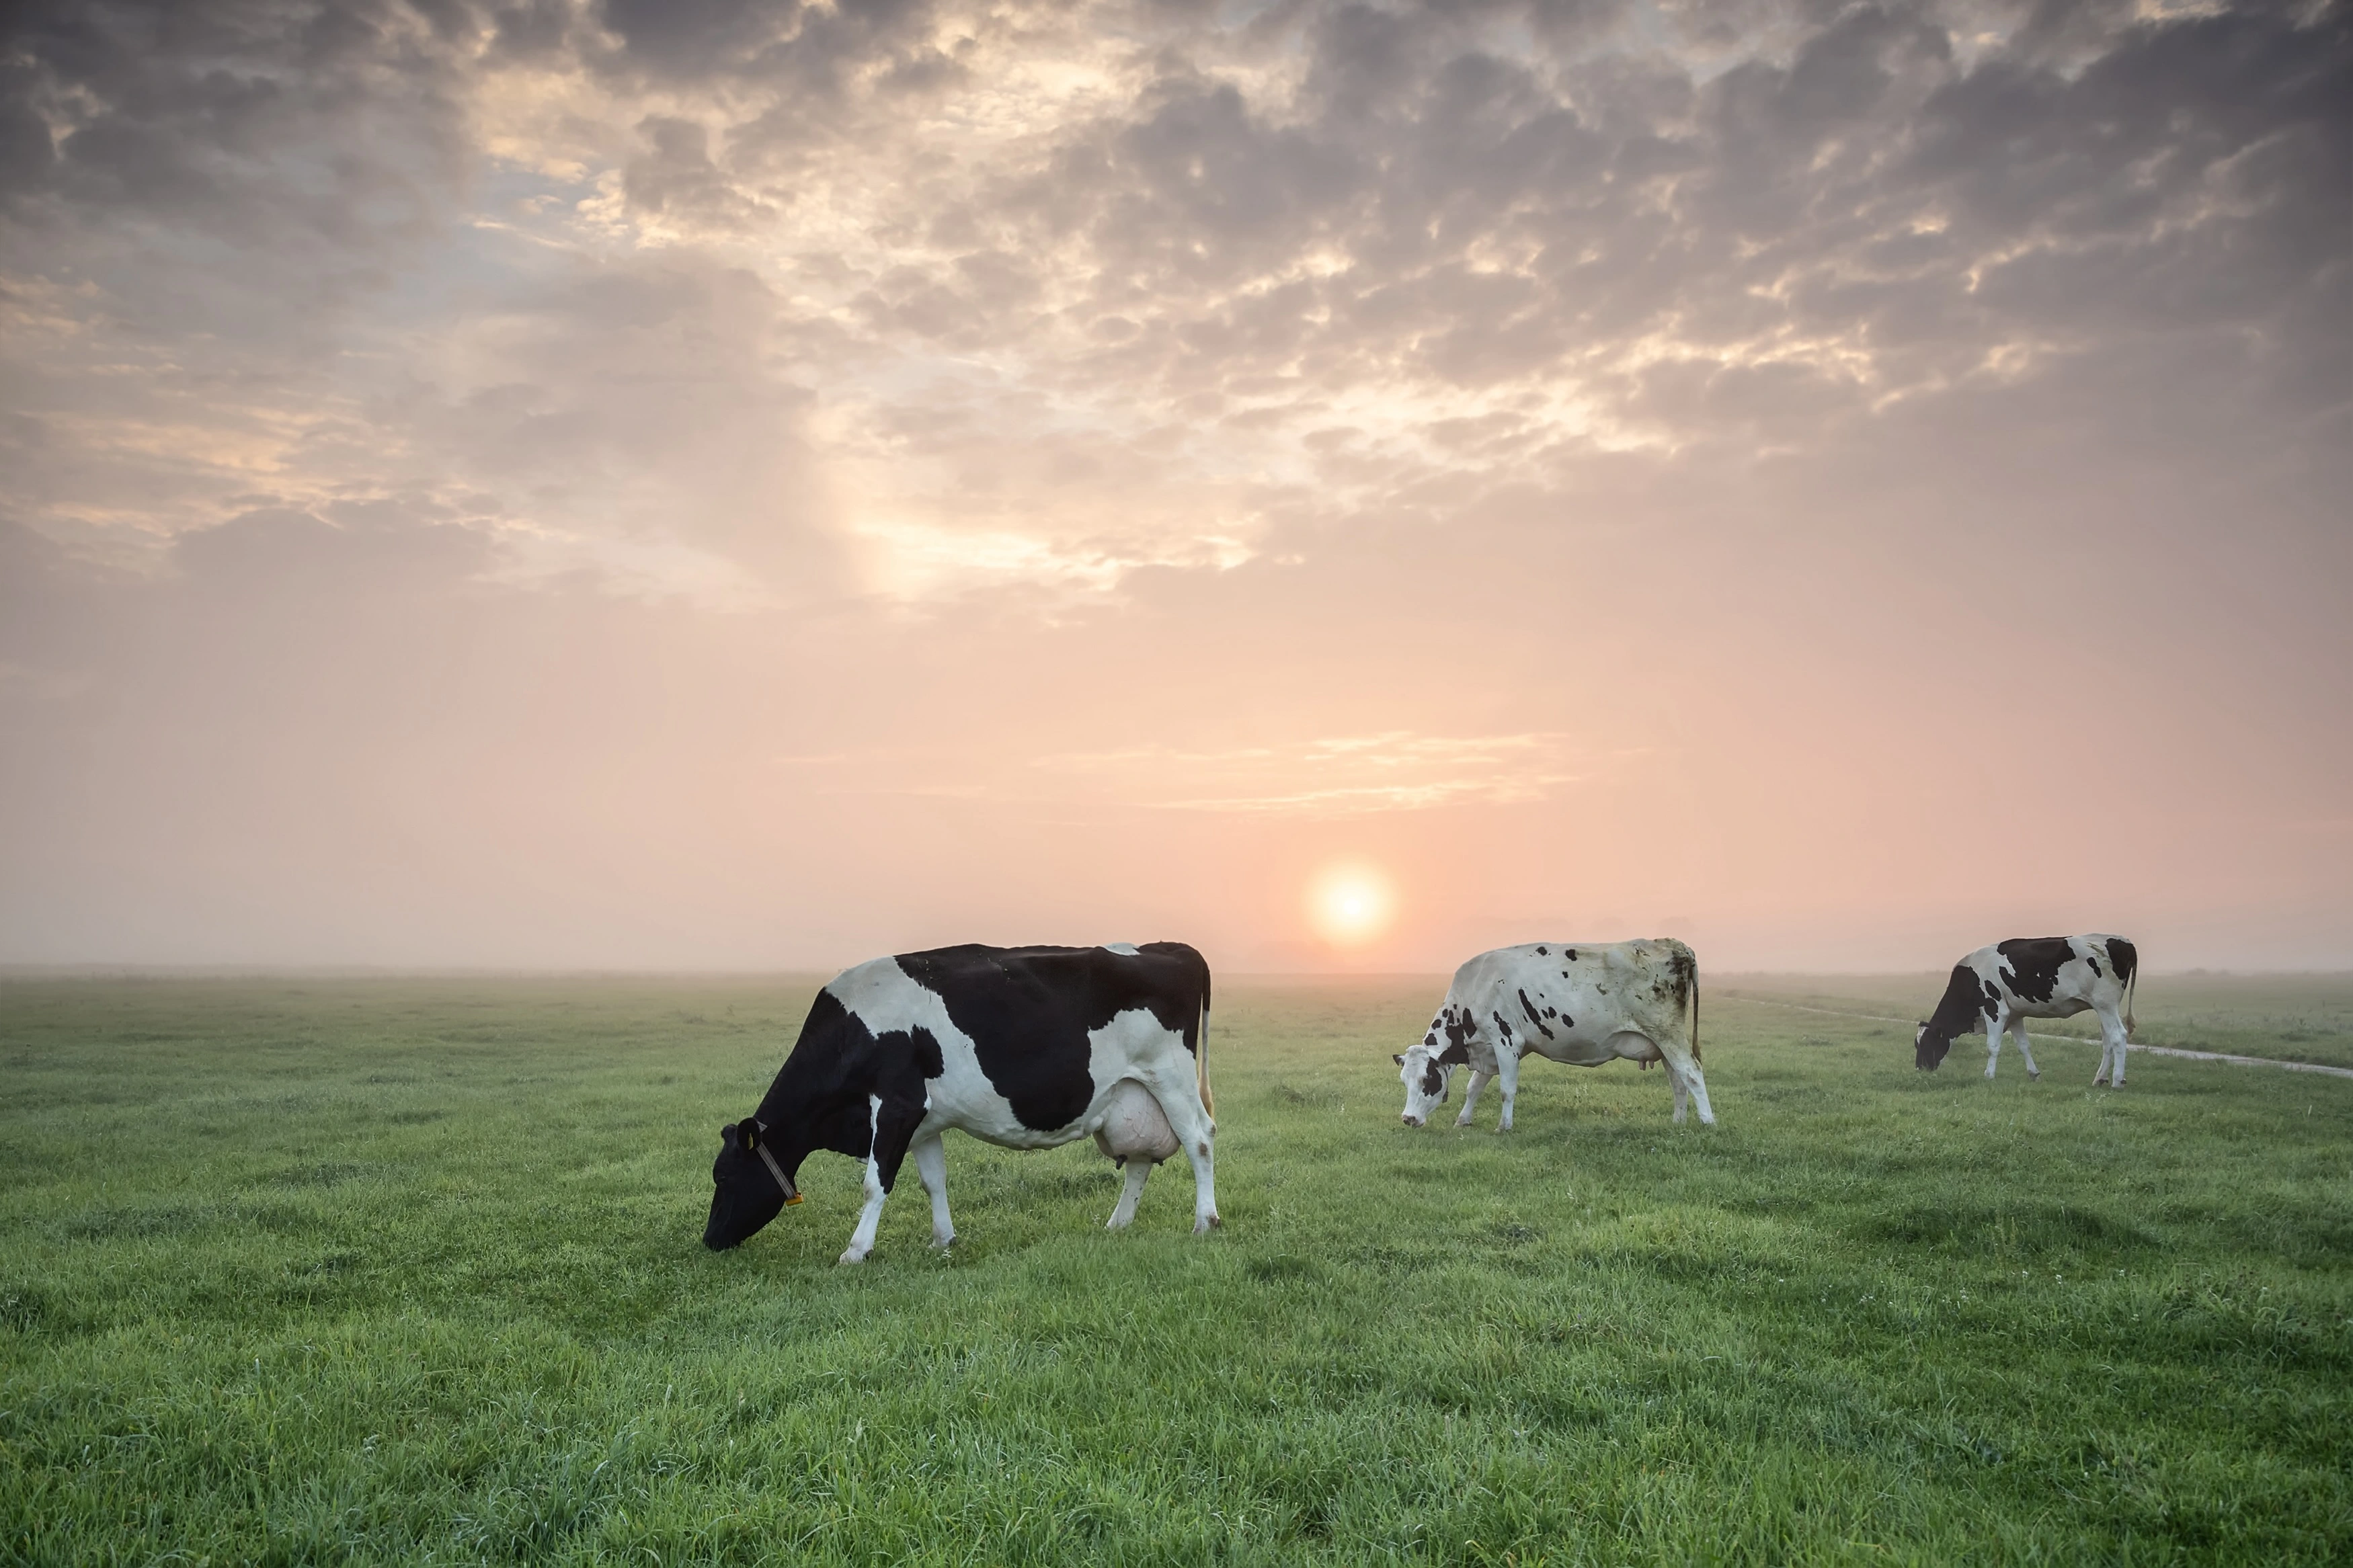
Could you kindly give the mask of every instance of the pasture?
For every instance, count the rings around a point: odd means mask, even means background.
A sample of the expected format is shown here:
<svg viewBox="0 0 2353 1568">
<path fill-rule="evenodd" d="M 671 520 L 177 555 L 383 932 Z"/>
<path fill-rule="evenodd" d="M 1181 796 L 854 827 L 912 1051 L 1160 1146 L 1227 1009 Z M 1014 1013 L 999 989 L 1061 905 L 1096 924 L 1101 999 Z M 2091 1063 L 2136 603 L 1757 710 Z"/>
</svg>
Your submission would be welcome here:
<svg viewBox="0 0 2353 1568">
<path fill-rule="evenodd" d="M 17 979 L 0 984 L 0 1563 L 752 1562 L 932 1563 L 2327 1563 L 2353 1556 L 2353 1080 L 2136 1056 L 2122 1094 L 2090 1091 L 2092 1045 L 2040 1044 L 2041 1083 L 1965 1046 L 1932 1078 L 1913 1071 L 1909 1029 L 1762 1001 L 1921 1016 L 1939 981 L 1708 980 L 1704 1064 L 1722 1126 L 1673 1128 L 1662 1073 L 1528 1064 L 1516 1131 L 1402 1130 L 1392 1052 L 1419 1036 L 1443 979 L 1221 983 L 1212 1049 L 1223 1232 L 1193 1242 L 1182 1163 L 1156 1173 L 1131 1233 L 1104 1234 L 1118 1177 L 1089 1145 L 1018 1155 L 949 1137 L 949 1182 L 963 1244 L 939 1256 L 910 1170 L 863 1268 L 834 1267 L 856 1214 L 857 1167 L 821 1154 L 802 1172 L 808 1201 L 730 1255 L 698 1246 L 720 1121 L 749 1111 L 790 1044 L 812 983 L 762 979 Z M 2144 981 L 2141 1038 L 2353 1064 L 2353 979 Z"/>
</svg>

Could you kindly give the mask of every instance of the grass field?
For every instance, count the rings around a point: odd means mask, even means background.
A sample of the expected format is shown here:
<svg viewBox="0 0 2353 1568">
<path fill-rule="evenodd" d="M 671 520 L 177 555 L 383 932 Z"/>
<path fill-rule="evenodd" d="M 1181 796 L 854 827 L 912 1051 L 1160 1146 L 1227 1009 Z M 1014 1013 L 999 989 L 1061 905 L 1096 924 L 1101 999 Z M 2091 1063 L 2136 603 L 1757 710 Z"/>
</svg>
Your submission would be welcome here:
<svg viewBox="0 0 2353 1568">
<path fill-rule="evenodd" d="M 2237 975 L 2198 973 L 2144 977 L 2137 984 L 2134 1041 L 2151 1045 L 2271 1058 L 2353 1068 L 2353 977 L 2335 974 Z M 1946 973 L 1885 976 L 1802 976 L 1730 974 L 1715 981 L 1714 991 L 1727 996 L 1753 997 L 1916 1020 L 1926 1018 L 1945 986 Z M 2088 1013 L 2067 1019 L 2033 1021 L 2031 1026 L 2038 1037 L 2045 1033 L 2097 1040 L 2097 1021 Z M 1958 1043 L 1944 1071 L 1963 1064 L 1982 1072 L 1984 1054 L 1982 1033 Z M 2130 1058 L 2126 1078 L 2144 1069 L 2137 1054 Z M 2094 1050 L 2082 1077 L 2088 1083 L 2098 1057 Z"/>
<path fill-rule="evenodd" d="M 856 1167 L 821 1154 L 803 1173 L 809 1202 L 730 1255 L 698 1246 L 718 1124 L 753 1106 L 787 1047 L 810 988 L 786 981 L 15 981 L 0 984 L 0 1562 L 1617 1563 L 2324 1563 L 2353 1556 L 2353 1080 L 2140 1057 L 2122 1094 L 2089 1091 L 2094 1047 L 2054 1042 L 2042 1080 L 1912 1071 L 1908 1028 L 1735 1001 L 1754 977 L 1709 991 L 1704 1052 L 1719 1128 L 1672 1128 L 1662 1074 L 1529 1064 L 1515 1133 L 1403 1131 L 1390 1052 L 1419 1035 L 1440 983 L 1223 984 L 1214 1051 L 1223 1232 L 1193 1242 L 1182 1166 L 1156 1174 L 1133 1232 L 1103 1234 L 1117 1177 L 1090 1146 L 1013 1155 L 951 1137 L 948 1176 L 963 1244 L 938 1256 L 911 1176 L 861 1269 L 834 1267 L 855 1215 Z M 2353 980 L 2144 985 L 2143 1037 L 2262 1054 L 2344 1048 Z M 1918 1016 L 1901 983 L 1772 981 L 1780 997 Z"/>
</svg>

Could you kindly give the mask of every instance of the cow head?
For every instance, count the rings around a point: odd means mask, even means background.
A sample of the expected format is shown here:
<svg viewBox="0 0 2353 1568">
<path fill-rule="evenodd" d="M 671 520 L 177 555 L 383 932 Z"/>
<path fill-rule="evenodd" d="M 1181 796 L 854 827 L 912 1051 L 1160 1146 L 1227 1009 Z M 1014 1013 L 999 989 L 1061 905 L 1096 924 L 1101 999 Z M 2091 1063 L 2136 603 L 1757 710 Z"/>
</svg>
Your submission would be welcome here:
<svg viewBox="0 0 2353 1568">
<path fill-rule="evenodd" d="M 1417 1129 L 1425 1125 L 1432 1112 L 1449 1098 L 1449 1081 L 1454 1063 L 1440 1060 L 1440 1052 L 1427 1043 L 1418 1044 L 1393 1058 L 1400 1068 L 1400 1076 L 1408 1095 L 1401 1119 L 1406 1126 Z"/>
<path fill-rule="evenodd" d="M 1915 1065 L 1922 1071 L 1936 1071 L 1950 1050 L 1954 1036 L 1949 1032 L 1940 1032 L 1932 1022 L 1923 1021 L 1918 1024 L 1915 1037 Z"/>
<path fill-rule="evenodd" d="M 755 1118 L 722 1127 L 723 1146 L 713 1166 L 714 1192 L 703 1241 L 712 1251 L 730 1248 L 751 1237 L 777 1215 L 788 1201 L 786 1189 L 771 1165 L 776 1152 L 762 1159 L 761 1133 Z M 798 1203 L 797 1192 L 788 1200 Z"/>
</svg>

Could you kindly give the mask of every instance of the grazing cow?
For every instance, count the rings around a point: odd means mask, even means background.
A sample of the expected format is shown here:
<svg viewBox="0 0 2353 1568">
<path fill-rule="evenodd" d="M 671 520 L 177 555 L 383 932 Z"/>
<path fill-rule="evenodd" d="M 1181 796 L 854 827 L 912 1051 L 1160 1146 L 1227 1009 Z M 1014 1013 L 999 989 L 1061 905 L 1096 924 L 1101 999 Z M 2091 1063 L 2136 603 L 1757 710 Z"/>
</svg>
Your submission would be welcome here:
<svg viewBox="0 0 2353 1568">
<path fill-rule="evenodd" d="M 2003 1034 L 2010 1032 L 2031 1079 L 2041 1076 L 2029 1047 L 2027 1019 L 2071 1016 L 2089 1009 L 2097 1015 L 2103 1030 L 2103 1049 L 2094 1085 L 2125 1086 L 2126 1043 L 2135 1026 L 2130 1008 L 2137 966 L 2137 947 L 2126 938 L 2097 933 L 2076 936 L 2009 940 L 1972 952 L 1953 968 L 1946 991 L 1930 1019 L 1921 1023 L 1915 1034 L 1915 1064 L 1922 1070 L 1936 1071 L 1959 1034 L 1982 1026 L 1989 1044 L 1985 1078 L 1994 1079 Z"/>
<path fill-rule="evenodd" d="M 800 1198 L 795 1178 L 805 1157 L 820 1147 L 865 1160 L 865 1205 L 841 1263 L 858 1263 L 871 1250 L 884 1201 L 910 1152 L 933 1205 L 934 1246 L 955 1240 L 945 1193 L 942 1132 L 953 1127 L 1002 1147 L 1052 1148 L 1088 1135 L 1125 1170 L 1125 1186 L 1109 1223 L 1114 1230 L 1129 1224 L 1152 1166 L 1183 1148 L 1195 1171 L 1197 1236 L 1220 1223 L 1214 1199 L 1211 1105 L 1206 1061 L 1210 980 L 1206 962 L 1187 944 L 1158 942 L 1092 948 L 962 946 L 872 960 L 839 974 L 818 994 L 794 1048 L 754 1115 L 723 1128 L 705 1245 L 715 1250 L 737 1246 Z"/>
<path fill-rule="evenodd" d="M 1419 1129 L 1446 1098 L 1452 1068 L 1467 1063 L 1472 1072 L 1457 1126 L 1469 1125 L 1478 1096 L 1490 1078 L 1500 1080 L 1503 1101 L 1498 1131 L 1512 1130 L 1520 1058 L 1532 1052 L 1567 1065 L 1594 1066 L 1615 1059 L 1664 1063 L 1672 1090 L 1675 1122 L 1684 1121 L 1687 1099 L 1695 1100 L 1702 1123 L 1715 1123 L 1699 1061 L 1697 963 L 1690 948 L 1677 940 L 1662 939 L 1599 945 L 1530 944 L 1481 953 L 1460 967 L 1424 1040 L 1396 1058 L 1407 1092 L 1403 1123 Z"/>
</svg>

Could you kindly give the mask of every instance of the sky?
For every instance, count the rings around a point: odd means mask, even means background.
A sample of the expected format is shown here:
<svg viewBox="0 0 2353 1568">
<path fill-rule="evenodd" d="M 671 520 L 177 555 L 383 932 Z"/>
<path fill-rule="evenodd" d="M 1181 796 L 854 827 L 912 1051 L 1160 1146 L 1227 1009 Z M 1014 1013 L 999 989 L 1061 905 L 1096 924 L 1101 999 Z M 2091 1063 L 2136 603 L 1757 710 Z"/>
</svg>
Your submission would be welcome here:
<svg viewBox="0 0 2353 1568">
<path fill-rule="evenodd" d="M 0 22 L 0 963 L 816 970 L 941 943 L 1189 940 L 1221 971 L 1439 970 L 1505 942 L 1681 935 L 1710 969 L 1932 970 L 2000 937 L 2097 930 L 2133 935 L 2151 970 L 2353 968 L 2353 5 L 1673 0 L 1055 0 L 128 1 L 12 5 Z"/>
</svg>

